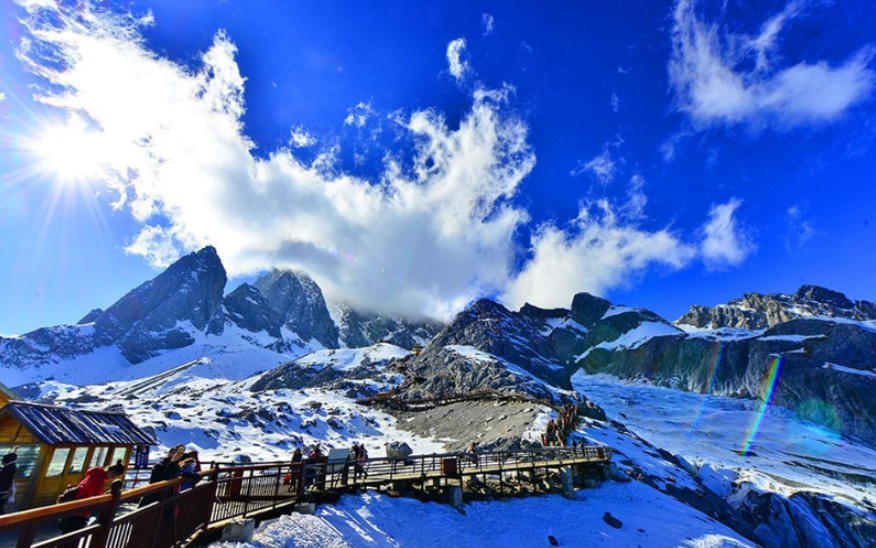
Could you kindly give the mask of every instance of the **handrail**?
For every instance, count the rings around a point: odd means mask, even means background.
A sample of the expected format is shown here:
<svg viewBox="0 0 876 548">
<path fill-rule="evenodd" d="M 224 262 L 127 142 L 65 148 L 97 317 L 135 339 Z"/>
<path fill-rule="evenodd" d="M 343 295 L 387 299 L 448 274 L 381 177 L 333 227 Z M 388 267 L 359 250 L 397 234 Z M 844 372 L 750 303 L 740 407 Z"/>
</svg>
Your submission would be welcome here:
<svg viewBox="0 0 876 548">
<path fill-rule="evenodd" d="M 327 458 L 307 459 L 300 463 L 281 461 L 245 465 L 214 463 L 211 468 L 200 473 L 204 480 L 181 492 L 178 487 L 192 480 L 182 477 L 120 492 L 122 483 L 119 479 L 112 485 L 114 493 L 0 516 L 0 533 L 19 532 L 18 548 L 26 548 L 32 544 L 38 528 L 45 524 L 73 514 L 98 514 L 96 523 L 78 531 L 39 543 L 47 548 L 81 545 L 93 548 L 127 548 L 131 540 L 145 533 L 154 535 L 153 548 L 168 548 L 185 546 L 188 540 L 229 519 L 241 516 L 247 517 L 275 510 L 282 505 L 295 504 L 311 497 L 349 487 L 383 485 L 396 481 L 458 478 L 465 475 L 498 474 L 501 482 L 503 473 L 576 464 L 608 462 L 613 454 L 611 448 L 603 446 L 552 447 L 521 451 L 457 452 L 401 457 L 379 457 L 360 462 L 349 460 L 329 462 Z M 150 501 L 131 512 L 119 515 L 119 505 L 140 500 Z M 455 465 L 444 468 L 448 459 L 455 461 Z"/>
</svg>

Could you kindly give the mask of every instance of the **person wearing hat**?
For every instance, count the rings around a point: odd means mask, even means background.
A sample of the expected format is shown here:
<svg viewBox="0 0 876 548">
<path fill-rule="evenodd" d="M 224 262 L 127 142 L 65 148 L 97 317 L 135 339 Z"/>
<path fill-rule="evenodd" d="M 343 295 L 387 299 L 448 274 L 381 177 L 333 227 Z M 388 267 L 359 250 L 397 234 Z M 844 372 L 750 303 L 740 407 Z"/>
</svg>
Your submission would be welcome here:
<svg viewBox="0 0 876 548">
<path fill-rule="evenodd" d="M 14 450 L 2 457 L 2 470 L 0 470 L 0 515 L 4 514 L 4 507 L 6 503 L 11 502 L 14 495 L 14 482 L 17 471 L 17 454 Z"/>
</svg>

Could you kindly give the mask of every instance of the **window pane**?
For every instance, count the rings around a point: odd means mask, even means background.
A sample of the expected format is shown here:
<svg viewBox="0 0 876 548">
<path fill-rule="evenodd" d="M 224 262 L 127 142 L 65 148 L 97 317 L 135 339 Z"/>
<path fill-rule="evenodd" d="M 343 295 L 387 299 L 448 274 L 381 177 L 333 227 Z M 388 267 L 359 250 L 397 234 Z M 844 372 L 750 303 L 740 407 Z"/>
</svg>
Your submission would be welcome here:
<svg viewBox="0 0 876 548">
<path fill-rule="evenodd" d="M 68 474 L 77 474 L 83 471 L 88 451 L 88 447 L 79 447 L 74 452 L 68 472 Z"/>
<path fill-rule="evenodd" d="M 46 474 L 46 477 L 57 477 L 63 475 L 67 459 L 70 453 L 70 448 L 58 448 L 55 449 Z"/>
<path fill-rule="evenodd" d="M 104 466 L 104 465 L 108 450 L 108 447 L 104 446 L 95 448 L 94 450 L 89 468 L 96 466 Z"/>
<path fill-rule="evenodd" d="M 3 444 L 0 447 L 0 455 L 5 455 L 11 452 L 17 446 L 17 471 L 16 478 L 19 479 L 29 477 L 34 468 L 40 449 L 39 444 L 23 444 L 19 445 Z"/>
<path fill-rule="evenodd" d="M 125 462 L 126 447 L 115 447 L 108 462 L 109 465 L 115 465 L 118 460 L 122 460 L 122 464 L 127 466 L 127 462 Z"/>
</svg>

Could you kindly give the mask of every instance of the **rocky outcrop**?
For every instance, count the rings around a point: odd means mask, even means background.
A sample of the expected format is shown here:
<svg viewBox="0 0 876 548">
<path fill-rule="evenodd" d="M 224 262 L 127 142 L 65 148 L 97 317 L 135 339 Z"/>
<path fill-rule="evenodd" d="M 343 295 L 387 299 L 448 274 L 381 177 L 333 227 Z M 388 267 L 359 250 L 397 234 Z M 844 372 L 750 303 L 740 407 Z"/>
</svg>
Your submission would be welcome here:
<svg viewBox="0 0 876 548">
<path fill-rule="evenodd" d="M 282 338 L 281 329 L 284 323 L 284 317 L 274 309 L 258 289 L 251 285 L 244 283 L 225 297 L 224 302 L 227 319 L 243 329 L 256 333 L 263 331 L 276 338 Z"/>
<path fill-rule="evenodd" d="M 748 293 L 741 298 L 711 308 L 699 305 L 692 306 L 689 311 L 675 322 L 700 328 L 712 329 L 726 327 L 753 330 L 766 329 L 794 319 L 816 316 L 851 319 L 861 321 L 876 320 L 876 303 L 849 300 L 844 294 L 821 287 L 810 285 L 802 285 L 794 295 Z"/>
<path fill-rule="evenodd" d="M 322 292 L 318 285 L 307 275 L 286 270 L 274 270 L 260 278 L 253 284 L 261 293 L 273 309 L 283 318 L 284 326 L 296 334 L 304 341 L 315 340 L 326 348 L 339 348 L 338 329 L 330 315 Z"/>
<path fill-rule="evenodd" d="M 99 317 L 103 314 L 104 310 L 100 308 L 95 308 L 88 313 L 82 318 L 77 322 L 77 325 L 82 325 L 92 323 Z"/>
<path fill-rule="evenodd" d="M 778 325 L 762 333 L 750 333 L 748 337 L 729 338 L 716 334 L 702 334 L 653 337 L 634 347 L 609 349 L 593 348 L 577 363 L 589 373 L 607 373 L 628 379 L 646 379 L 661 385 L 711 394 L 761 399 L 771 392 L 771 403 L 789 408 L 804 417 L 870 444 L 876 444 L 876 401 L 870 396 L 876 388 L 876 330 L 860 323 L 809 319 L 798 319 Z M 776 384 L 772 389 L 769 380 L 773 374 L 776 368 Z"/>
<path fill-rule="evenodd" d="M 338 318 L 336 318 L 339 327 L 340 339 L 344 346 L 351 348 L 356 348 L 370 346 L 382 341 L 404 348 L 411 349 L 416 344 L 425 345 L 443 328 L 442 324 L 427 320 L 415 321 L 372 313 L 358 311 L 343 303 L 336 306 Z"/>
<path fill-rule="evenodd" d="M 219 334 L 225 329 L 222 302 L 223 292 L 227 279 L 225 270 L 214 248 L 207 247 L 180 259 L 158 276 L 128 293 L 97 318 L 94 323 L 96 343 L 101 346 L 117 343 L 128 362 L 138 363 L 152 356 L 156 351 L 182 347 L 191 344 L 194 340 L 190 331 L 190 327 L 207 334 Z"/>
</svg>

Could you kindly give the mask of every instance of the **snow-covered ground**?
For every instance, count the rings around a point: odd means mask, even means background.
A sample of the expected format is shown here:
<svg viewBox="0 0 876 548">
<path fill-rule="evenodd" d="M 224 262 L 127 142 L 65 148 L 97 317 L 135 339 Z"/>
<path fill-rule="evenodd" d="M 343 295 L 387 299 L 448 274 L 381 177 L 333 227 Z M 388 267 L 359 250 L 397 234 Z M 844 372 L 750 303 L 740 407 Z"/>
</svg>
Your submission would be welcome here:
<svg viewBox="0 0 876 548">
<path fill-rule="evenodd" d="M 729 487 L 728 483 L 745 483 L 756 489 L 790 495 L 797 491 L 814 491 L 828 494 L 849 502 L 876 498 L 876 451 L 843 439 L 836 434 L 799 418 L 789 410 L 779 407 L 767 407 L 745 457 L 740 454 L 758 421 L 760 403 L 755 401 L 703 395 L 666 388 L 622 382 L 608 375 L 587 375 L 580 372 L 573 377 L 574 388 L 604 408 L 609 417 L 616 419 L 647 441 L 685 459 L 701 471 L 716 492 Z M 606 440 L 615 446 L 624 440 Z M 594 437 L 609 435 L 600 433 Z"/>
<path fill-rule="evenodd" d="M 558 495 L 554 495 L 497 501 L 467 503 L 463 514 L 446 505 L 409 499 L 395 499 L 372 493 L 342 498 L 338 504 L 321 506 L 315 515 L 292 514 L 264 524 L 257 530 L 254 542 L 247 544 L 215 543 L 213 548 L 372 548 L 376 547 L 521 548 L 550 547 L 549 536 L 553 536 L 561 547 L 730 548 L 755 546 L 718 522 L 656 490 L 635 482 L 604 484 L 594 489 L 578 491 L 575 500 L 567 500 Z M 607 513 L 620 522 L 619 529 L 609 525 L 605 519 Z"/>
<path fill-rule="evenodd" d="M 215 367 L 211 360 L 199 359 L 150 377 L 81 387 L 53 381 L 41 384 L 41 397 L 100 410 L 109 406 L 126 411 L 138 425 L 154 429 L 160 445 L 152 449 L 156 457 L 172 445 L 183 444 L 200 452 L 202 460 L 227 460 L 243 454 L 256 462 L 288 459 L 295 447 L 307 448 L 318 442 L 325 447 L 348 447 L 355 441 L 366 444 L 372 457 L 383 456 L 385 442 L 405 441 L 418 453 L 444 452 L 444 446 L 441 442 L 423 438 L 397 428 L 395 418 L 379 410 L 360 405 L 339 391 L 318 389 L 250 391 L 257 376 L 238 381 L 221 377 L 226 370 L 225 364 Z M 362 364 L 404 355 L 407 351 L 386 343 L 362 349 L 314 352 L 301 367 L 335 367 L 347 371 Z"/>
</svg>

